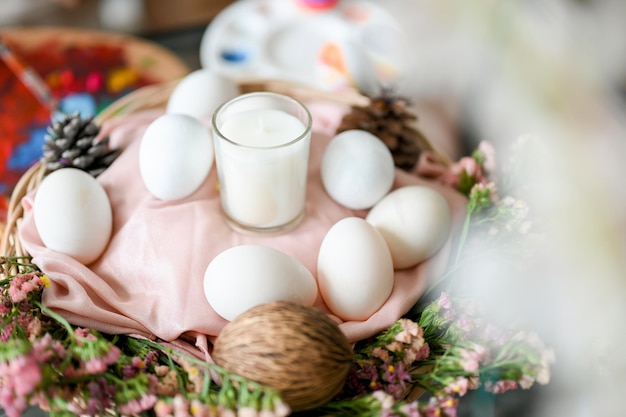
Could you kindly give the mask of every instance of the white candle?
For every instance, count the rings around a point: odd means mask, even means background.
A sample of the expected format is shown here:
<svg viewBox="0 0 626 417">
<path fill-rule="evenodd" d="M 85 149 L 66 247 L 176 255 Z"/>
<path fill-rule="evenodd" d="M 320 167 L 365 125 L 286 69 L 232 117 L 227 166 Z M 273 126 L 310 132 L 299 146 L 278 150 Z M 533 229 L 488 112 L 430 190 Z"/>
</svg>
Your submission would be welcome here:
<svg viewBox="0 0 626 417">
<path fill-rule="evenodd" d="M 220 184 L 220 192 L 223 208 L 227 216 L 239 226 L 260 230 L 269 230 L 281 227 L 298 219 L 304 211 L 308 157 L 310 138 L 310 117 L 304 109 L 304 114 L 309 118 L 304 121 L 282 109 L 270 108 L 275 98 L 293 100 L 287 97 L 268 93 L 254 93 L 251 95 L 270 94 L 269 98 L 254 101 L 255 106 L 244 106 L 241 97 L 233 101 L 244 107 L 242 111 L 237 112 L 222 108 L 214 119 L 216 159 Z M 220 117 L 221 112 L 226 112 Z"/>
</svg>

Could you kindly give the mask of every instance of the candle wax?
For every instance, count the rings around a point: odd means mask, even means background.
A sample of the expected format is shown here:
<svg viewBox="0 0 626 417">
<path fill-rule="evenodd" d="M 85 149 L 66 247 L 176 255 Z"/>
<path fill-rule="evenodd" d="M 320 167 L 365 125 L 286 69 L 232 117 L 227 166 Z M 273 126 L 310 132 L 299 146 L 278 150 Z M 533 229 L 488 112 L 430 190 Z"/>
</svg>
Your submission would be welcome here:
<svg viewBox="0 0 626 417">
<path fill-rule="evenodd" d="M 304 133 L 305 129 L 304 124 L 297 118 L 283 111 L 274 109 L 263 109 L 261 110 L 252 110 L 246 111 L 236 114 L 225 120 L 220 130 L 223 136 L 233 142 L 243 145 L 253 147 L 271 147 L 283 145 L 294 140 Z"/>
</svg>

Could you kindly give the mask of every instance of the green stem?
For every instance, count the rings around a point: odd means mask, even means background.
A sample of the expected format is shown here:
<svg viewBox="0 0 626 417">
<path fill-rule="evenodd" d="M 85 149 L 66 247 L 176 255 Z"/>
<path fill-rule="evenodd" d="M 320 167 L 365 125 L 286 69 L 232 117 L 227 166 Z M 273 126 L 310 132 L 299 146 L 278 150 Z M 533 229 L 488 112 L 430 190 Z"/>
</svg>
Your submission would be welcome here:
<svg viewBox="0 0 626 417">
<path fill-rule="evenodd" d="M 56 313 L 39 302 L 34 302 L 44 313 L 52 318 L 64 327 L 68 334 L 71 339 L 74 339 L 74 330 L 68 321 L 60 315 Z"/>
<path fill-rule="evenodd" d="M 468 209 L 461 233 L 457 249 L 457 252 L 455 260 L 455 266 L 460 261 L 463 250 L 463 248 L 469 232 L 469 228 L 471 220 L 472 215 L 470 210 Z"/>
<path fill-rule="evenodd" d="M 217 365 L 204 361 L 183 353 L 174 351 L 171 349 L 167 348 L 161 344 L 148 340 L 140 340 L 140 342 L 165 353 L 168 357 L 177 356 L 202 367 L 207 370 L 212 370 L 219 374 L 223 379 L 231 382 L 235 382 L 240 385 L 245 384 L 255 390 L 259 390 L 271 395 L 278 395 L 274 390 L 270 388 L 236 374 L 232 373 Z M 171 363 L 173 366 L 173 361 Z"/>
<path fill-rule="evenodd" d="M 210 391 L 212 380 L 208 371 L 204 373 L 203 386 L 201 393 L 202 398 L 203 398 L 207 397 Z"/>
</svg>

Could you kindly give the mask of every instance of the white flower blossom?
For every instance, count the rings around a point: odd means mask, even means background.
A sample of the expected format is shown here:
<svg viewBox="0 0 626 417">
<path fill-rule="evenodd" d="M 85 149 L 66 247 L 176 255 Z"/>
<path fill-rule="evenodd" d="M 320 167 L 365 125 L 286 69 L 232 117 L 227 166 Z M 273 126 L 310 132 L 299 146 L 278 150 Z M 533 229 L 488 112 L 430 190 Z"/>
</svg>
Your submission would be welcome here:
<svg viewBox="0 0 626 417">
<path fill-rule="evenodd" d="M 372 393 L 373 397 L 381 403 L 381 409 L 386 410 L 388 410 L 392 408 L 395 402 L 395 401 L 392 395 L 384 391 L 379 390 Z"/>
</svg>

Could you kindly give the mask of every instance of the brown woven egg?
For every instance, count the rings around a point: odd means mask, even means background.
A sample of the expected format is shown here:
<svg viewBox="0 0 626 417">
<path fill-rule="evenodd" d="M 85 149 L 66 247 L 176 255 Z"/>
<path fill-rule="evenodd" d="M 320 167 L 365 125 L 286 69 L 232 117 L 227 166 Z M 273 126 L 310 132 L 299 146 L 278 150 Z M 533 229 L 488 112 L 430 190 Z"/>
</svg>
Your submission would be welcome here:
<svg viewBox="0 0 626 417">
<path fill-rule="evenodd" d="M 217 338 L 214 346 L 213 357 L 217 364 L 230 371 L 277 390 L 293 411 L 309 410 L 324 404 L 333 398 L 342 389 L 353 362 L 353 351 L 348 341 L 335 322 L 323 313 L 313 308 L 286 302 L 273 302 L 255 307 L 237 317 L 225 327 Z"/>
</svg>

